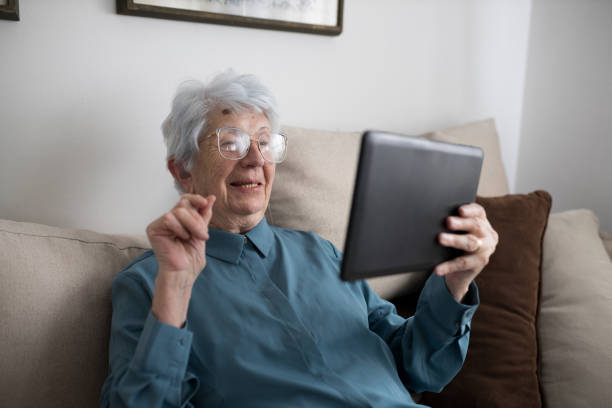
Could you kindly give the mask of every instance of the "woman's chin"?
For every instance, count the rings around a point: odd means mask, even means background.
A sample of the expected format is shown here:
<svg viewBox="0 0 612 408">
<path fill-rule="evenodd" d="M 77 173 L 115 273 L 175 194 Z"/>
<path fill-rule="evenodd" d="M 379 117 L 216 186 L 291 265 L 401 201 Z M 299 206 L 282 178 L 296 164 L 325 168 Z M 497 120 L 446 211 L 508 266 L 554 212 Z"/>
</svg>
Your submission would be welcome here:
<svg viewBox="0 0 612 408">
<path fill-rule="evenodd" d="M 261 217 L 262 219 L 265 212 L 265 207 L 262 203 L 256 202 L 246 202 L 242 203 L 237 203 L 238 205 L 232 206 L 234 214 L 240 217 L 246 217 L 250 218 Z"/>
</svg>

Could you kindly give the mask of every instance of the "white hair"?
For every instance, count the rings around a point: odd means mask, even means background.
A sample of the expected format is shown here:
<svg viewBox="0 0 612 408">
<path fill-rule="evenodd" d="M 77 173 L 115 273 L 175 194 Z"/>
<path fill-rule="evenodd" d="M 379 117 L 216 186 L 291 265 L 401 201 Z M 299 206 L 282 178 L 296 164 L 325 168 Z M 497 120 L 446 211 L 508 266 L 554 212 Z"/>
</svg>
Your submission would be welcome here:
<svg viewBox="0 0 612 408">
<path fill-rule="evenodd" d="M 206 84 L 196 80 L 187 81 L 179 85 L 172 103 L 171 111 L 162 124 L 162 132 L 167 148 L 167 159 L 174 157 L 175 162 L 187 170 L 191 169 L 194 163 L 195 157 L 199 152 L 199 139 L 204 131 L 208 130 L 209 120 L 208 116 L 216 108 L 220 106 L 228 107 L 236 112 L 251 110 L 264 114 L 270 123 L 272 132 L 277 132 L 280 127 L 275 98 L 268 88 L 263 85 L 256 76 L 249 74 L 238 75 L 232 70 L 228 70 L 215 76 L 211 81 Z M 180 193 L 184 192 L 179 183 L 175 179 L 175 185 Z"/>
</svg>

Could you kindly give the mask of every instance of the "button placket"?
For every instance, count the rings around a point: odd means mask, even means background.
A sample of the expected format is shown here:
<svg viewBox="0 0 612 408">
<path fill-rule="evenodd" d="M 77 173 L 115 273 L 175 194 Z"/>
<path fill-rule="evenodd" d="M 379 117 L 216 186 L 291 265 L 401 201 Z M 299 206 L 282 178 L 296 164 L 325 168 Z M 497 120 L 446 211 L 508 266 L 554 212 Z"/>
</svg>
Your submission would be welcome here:
<svg viewBox="0 0 612 408">
<path fill-rule="evenodd" d="M 284 323 L 285 329 L 300 351 L 303 357 L 304 361 L 310 372 L 316 375 L 320 374 L 321 368 L 326 366 L 325 360 L 318 347 L 312 334 L 303 323 L 299 315 L 287 297 L 272 280 L 269 275 L 261 258 L 253 251 L 248 251 L 255 255 L 249 258 L 249 264 L 255 266 L 263 271 L 256 274 L 260 282 L 259 286 L 263 297 L 268 301 L 274 312 Z"/>
</svg>

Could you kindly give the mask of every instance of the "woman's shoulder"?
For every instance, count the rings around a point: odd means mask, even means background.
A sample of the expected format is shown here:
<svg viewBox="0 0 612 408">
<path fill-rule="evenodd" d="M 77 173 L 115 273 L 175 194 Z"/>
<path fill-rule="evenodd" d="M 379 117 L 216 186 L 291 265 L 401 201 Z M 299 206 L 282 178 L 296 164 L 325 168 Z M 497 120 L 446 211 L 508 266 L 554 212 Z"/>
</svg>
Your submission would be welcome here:
<svg viewBox="0 0 612 408">
<path fill-rule="evenodd" d="M 284 240 L 293 241 L 324 241 L 324 238 L 315 233 L 311 231 L 301 230 L 281 227 L 275 226 L 270 226 L 270 227 L 277 238 Z"/>
<path fill-rule="evenodd" d="M 341 252 L 328 240 L 314 232 L 310 231 L 301 230 L 271 226 L 272 230 L 277 238 L 279 240 L 284 243 L 297 245 L 305 249 L 309 248 L 313 249 L 316 248 L 322 250 L 329 255 L 339 258 L 341 257 Z"/>
<path fill-rule="evenodd" d="M 128 279 L 148 284 L 146 286 L 154 286 L 154 282 L 158 272 L 158 263 L 152 250 L 148 250 L 133 260 L 126 266 L 115 276 L 114 281 Z"/>
</svg>

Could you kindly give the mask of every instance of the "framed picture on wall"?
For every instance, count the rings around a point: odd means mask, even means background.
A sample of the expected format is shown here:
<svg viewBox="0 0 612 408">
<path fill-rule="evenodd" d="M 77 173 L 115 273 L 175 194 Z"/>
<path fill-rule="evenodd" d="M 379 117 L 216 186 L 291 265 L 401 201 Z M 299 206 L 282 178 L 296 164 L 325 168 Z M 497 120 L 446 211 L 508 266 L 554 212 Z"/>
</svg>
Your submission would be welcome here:
<svg viewBox="0 0 612 408">
<path fill-rule="evenodd" d="M 0 19 L 4 19 L 18 21 L 19 19 L 19 15 L 18 0 L 0 0 Z"/>
<path fill-rule="evenodd" d="M 339 35 L 342 30 L 343 0 L 117 0 L 117 13 L 123 14 L 228 25 L 328 35 Z"/>
</svg>

